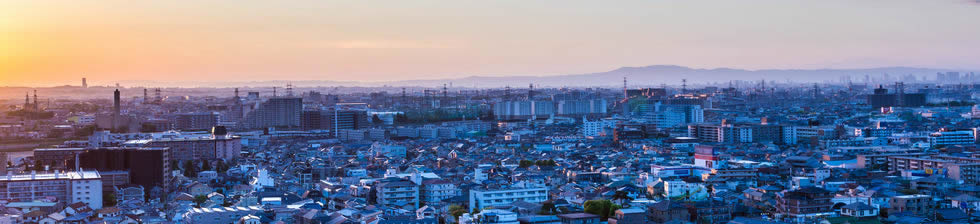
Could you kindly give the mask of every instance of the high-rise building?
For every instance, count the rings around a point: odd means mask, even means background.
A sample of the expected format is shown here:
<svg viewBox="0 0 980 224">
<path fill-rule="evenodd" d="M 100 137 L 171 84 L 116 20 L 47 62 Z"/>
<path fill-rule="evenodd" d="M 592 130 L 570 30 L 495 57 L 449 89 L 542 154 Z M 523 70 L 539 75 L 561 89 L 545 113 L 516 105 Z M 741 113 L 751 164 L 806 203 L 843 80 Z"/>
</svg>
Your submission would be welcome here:
<svg viewBox="0 0 980 224">
<path fill-rule="evenodd" d="M 875 89 L 873 94 L 868 95 L 868 103 L 875 109 L 886 107 L 894 107 L 898 106 L 911 107 L 917 107 L 925 105 L 926 101 L 926 94 L 922 93 L 904 93 L 898 94 L 899 91 L 894 91 L 897 93 L 891 93 L 881 85 Z M 903 98 L 900 101 L 898 98 L 899 96 Z"/>
<path fill-rule="evenodd" d="M 170 171 L 170 148 L 147 148 L 121 147 L 119 148 L 106 148 L 86 149 L 78 155 L 78 162 L 80 169 L 89 170 L 93 169 L 101 172 L 126 171 L 129 173 L 130 183 L 140 185 L 148 190 L 157 187 L 166 188 L 165 180 Z"/>
<path fill-rule="evenodd" d="M 218 114 L 211 112 L 203 112 L 201 113 L 185 113 L 179 114 L 175 116 L 173 124 L 175 129 L 180 130 L 206 130 L 211 128 L 217 125 L 218 119 Z"/>
<path fill-rule="evenodd" d="M 329 110 L 313 110 L 303 111 L 302 120 L 302 126 L 304 130 L 329 130 L 333 133 L 337 133 L 338 130 L 362 129 L 370 127 L 369 119 L 366 110 L 342 110 L 331 109 Z"/>
<path fill-rule="evenodd" d="M 245 129 L 257 129 L 273 127 L 297 128 L 301 127 L 301 118 L 303 106 L 302 98 L 294 97 L 274 97 L 262 103 L 254 110 L 247 114 L 242 124 Z"/>
<path fill-rule="evenodd" d="M 504 101 L 494 104 L 493 109 L 494 114 L 498 120 L 519 120 L 533 118 L 546 118 L 554 114 L 555 114 L 555 106 L 553 101 Z"/>
</svg>

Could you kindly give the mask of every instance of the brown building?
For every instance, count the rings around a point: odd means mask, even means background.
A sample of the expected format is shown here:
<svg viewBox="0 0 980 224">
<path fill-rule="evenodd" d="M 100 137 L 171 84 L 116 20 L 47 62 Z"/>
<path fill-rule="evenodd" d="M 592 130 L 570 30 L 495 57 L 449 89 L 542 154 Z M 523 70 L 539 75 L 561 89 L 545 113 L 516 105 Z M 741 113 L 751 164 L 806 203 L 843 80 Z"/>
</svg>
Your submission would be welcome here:
<svg viewBox="0 0 980 224">
<path fill-rule="evenodd" d="M 650 223 L 666 223 L 675 220 L 690 220 L 690 214 L 687 208 L 682 205 L 682 204 L 670 201 L 671 200 L 666 200 L 654 204 L 647 207 L 647 218 Z"/>
<path fill-rule="evenodd" d="M 648 223 L 647 220 L 646 213 L 643 209 L 635 208 L 626 208 L 622 209 L 615 210 L 615 214 L 607 220 L 609 224 L 641 224 Z"/>
<path fill-rule="evenodd" d="M 795 190 L 782 192 L 776 196 L 777 203 L 776 210 L 790 218 L 801 220 L 805 220 L 826 215 L 832 215 L 834 212 L 832 208 L 833 204 L 831 200 L 833 196 L 832 192 L 816 187 L 806 187 Z"/>
<path fill-rule="evenodd" d="M 584 213 L 571 213 L 569 214 L 562 214 L 558 216 L 562 224 L 596 224 L 600 223 L 600 216 L 592 214 Z"/>
<path fill-rule="evenodd" d="M 890 198 L 889 203 L 890 207 L 887 214 L 895 214 L 903 212 L 908 212 L 916 214 L 924 214 L 928 212 L 932 203 L 932 197 L 927 195 L 901 195 Z"/>
</svg>

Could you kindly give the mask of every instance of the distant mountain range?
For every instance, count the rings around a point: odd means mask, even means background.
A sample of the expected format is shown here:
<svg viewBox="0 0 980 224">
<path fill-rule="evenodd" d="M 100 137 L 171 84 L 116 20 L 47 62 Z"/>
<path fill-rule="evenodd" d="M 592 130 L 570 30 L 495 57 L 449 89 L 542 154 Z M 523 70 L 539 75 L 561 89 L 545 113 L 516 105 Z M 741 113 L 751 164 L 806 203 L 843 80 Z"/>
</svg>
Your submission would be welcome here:
<svg viewBox="0 0 980 224">
<path fill-rule="evenodd" d="M 653 65 L 642 67 L 625 67 L 610 71 L 594 73 L 542 76 L 473 76 L 451 79 L 411 80 L 380 82 L 363 82 L 316 80 L 282 80 L 243 82 L 182 82 L 152 81 L 119 81 L 123 86 L 165 86 L 198 87 L 285 86 L 288 82 L 298 87 L 329 86 L 360 86 L 364 87 L 385 86 L 413 86 L 434 88 L 451 83 L 454 87 L 473 88 L 492 88 L 508 86 L 518 88 L 527 86 L 532 83 L 544 87 L 617 87 L 622 85 L 623 78 L 626 77 L 631 86 L 679 85 L 684 78 L 692 85 L 708 83 L 726 83 L 731 80 L 749 80 L 753 81 L 768 80 L 779 82 L 791 82 L 804 83 L 830 81 L 839 81 L 842 76 L 850 76 L 855 83 L 862 83 L 866 74 L 876 78 L 884 74 L 894 77 L 912 75 L 920 79 L 933 80 L 937 72 L 958 72 L 962 74 L 975 71 L 951 69 L 918 68 L 912 67 L 888 67 L 857 69 L 779 69 L 751 70 L 727 68 L 699 69 L 673 65 Z"/>
</svg>

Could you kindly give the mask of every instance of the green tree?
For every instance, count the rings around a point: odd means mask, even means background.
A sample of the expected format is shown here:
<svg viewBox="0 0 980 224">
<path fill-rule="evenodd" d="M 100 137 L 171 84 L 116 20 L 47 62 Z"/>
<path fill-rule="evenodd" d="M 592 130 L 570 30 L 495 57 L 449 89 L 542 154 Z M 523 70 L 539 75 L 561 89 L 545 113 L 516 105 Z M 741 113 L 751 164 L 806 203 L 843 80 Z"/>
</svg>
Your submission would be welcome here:
<svg viewBox="0 0 980 224">
<path fill-rule="evenodd" d="M 36 171 L 43 171 L 44 167 L 41 161 L 40 160 L 36 160 L 34 166 L 31 168 Z"/>
<path fill-rule="evenodd" d="M 529 160 L 521 160 L 519 163 L 519 167 L 524 168 L 530 167 L 531 166 L 535 163 Z"/>
<path fill-rule="evenodd" d="M 551 215 L 557 213 L 557 208 L 556 208 L 554 203 L 550 201 L 546 201 L 542 203 L 542 206 L 539 212 L 539 214 L 544 215 Z"/>
<path fill-rule="evenodd" d="M 539 166 L 555 166 L 556 164 L 557 163 L 553 160 L 539 160 L 534 163 Z"/>
<path fill-rule="evenodd" d="M 208 200 L 207 196 L 203 195 L 198 195 L 200 196 L 195 196 L 194 200 L 193 201 L 198 207 L 202 206 L 204 202 L 205 202 Z"/>
<path fill-rule="evenodd" d="M 610 200 L 589 200 L 584 204 L 585 212 L 591 214 L 599 215 L 603 221 L 607 219 L 617 210 L 621 207 L 612 203 Z"/>
<path fill-rule="evenodd" d="M 621 205 L 625 203 L 623 202 L 627 200 L 631 200 L 635 199 L 631 197 L 628 195 L 628 192 L 622 191 L 616 191 L 612 197 L 613 200 L 619 200 L 619 204 Z"/>
<path fill-rule="evenodd" d="M 197 177 L 197 172 L 198 172 L 196 167 L 192 160 L 186 160 L 184 164 L 183 170 L 183 174 L 185 177 L 192 178 Z"/>
<path fill-rule="evenodd" d="M 202 160 L 202 166 L 201 171 L 208 171 L 212 170 L 212 168 L 209 161 L 205 160 Z"/>
<path fill-rule="evenodd" d="M 459 205 L 451 205 L 448 210 L 450 215 L 452 215 L 458 222 L 458 217 L 467 212 L 466 209 Z"/>
<path fill-rule="evenodd" d="M 116 197 L 114 193 L 105 193 L 107 194 L 103 194 L 103 205 L 106 207 L 111 207 L 116 205 L 117 201 Z"/>
<path fill-rule="evenodd" d="M 220 173 L 223 173 L 228 171 L 229 167 L 223 160 L 218 160 L 216 164 L 216 171 Z"/>
</svg>

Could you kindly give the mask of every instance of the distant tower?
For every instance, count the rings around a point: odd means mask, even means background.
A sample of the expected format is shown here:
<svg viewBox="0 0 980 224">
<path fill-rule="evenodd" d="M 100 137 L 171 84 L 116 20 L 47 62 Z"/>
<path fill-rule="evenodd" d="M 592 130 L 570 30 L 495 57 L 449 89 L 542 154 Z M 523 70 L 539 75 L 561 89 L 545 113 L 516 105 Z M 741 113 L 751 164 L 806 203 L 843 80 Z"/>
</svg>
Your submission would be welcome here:
<svg viewBox="0 0 980 224">
<path fill-rule="evenodd" d="M 444 84 L 443 91 L 443 100 L 447 102 L 448 102 L 448 91 L 447 84 Z"/>
<path fill-rule="evenodd" d="M 896 82 L 896 95 L 895 99 L 896 101 L 896 105 L 900 107 L 904 106 L 905 102 L 904 101 L 904 83 L 902 82 Z"/>
<path fill-rule="evenodd" d="M 83 77 L 82 80 L 82 88 L 86 88 L 88 87 L 86 78 Z"/>
<path fill-rule="evenodd" d="M 533 100 L 534 93 L 533 89 L 534 87 L 532 82 L 531 84 L 529 84 L 528 96 L 528 100 Z"/>
<path fill-rule="evenodd" d="M 505 99 L 509 99 L 510 97 L 510 88 L 511 87 L 507 86 L 505 88 Z"/>
<path fill-rule="evenodd" d="M 625 77 L 623 77 L 623 92 L 624 100 L 628 99 L 628 93 L 627 82 L 627 78 Z"/>
<path fill-rule="evenodd" d="M 33 96 L 34 100 L 33 109 L 34 112 L 39 112 L 39 103 L 37 94 L 37 90 L 35 89 L 33 92 L 34 95 Z"/>
<path fill-rule="evenodd" d="M 406 88 L 404 87 L 402 87 L 401 100 L 403 104 L 406 103 L 407 103 Z"/>
<path fill-rule="evenodd" d="M 292 97 L 293 95 L 293 88 L 291 83 L 287 84 L 287 89 L 286 87 L 287 95 L 287 96 Z"/>
<path fill-rule="evenodd" d="M 277 87 L 273 87 L 273 97 L 277 97 Z"/>
<path fill-rule="evenodd" d="M 120 92 L 117 88 L 114 92 L 113 105 L 112 124 L 112 128 L 117 130 L 118 126 L 118 122 L 120 114 L 121 109 L 120 102 L 121 98 L 120 96 Z"/>
<path fill-rule="evenodd" d="M 144 88 L 144 92 L 143 101 L 144 104 L 149 103 L 149 100 L 148 89 Z"/>
<path fill-rule="evenodd" d="M 682 93 L 687 93 L 687 81 L 686 79 L 682 79 Z"/>
<path fill-rule="evenodd" d="M 24 108 L 23 108 L 25 111 L 28 110 L 28 109 L 30 105 L 30 94 L 27 92 L 25 92 L 25 97 Z"/>
<path fill-rule="evenodd" d="M 820 97 L 820 92 L 819 87 L 817 83 L 814 83 L 813 86 L 813 95 L 814 99 L 816 99 Z"/>
<path fill-rule="evenodd" d="M 162 102 L 163 99 L 161 93 L 161 89 L 157 88 L 155 90 L 155 102 L 158 103 Z"/>
<path fill-rule="evenodd" d="M 239 97 L 239 88 L 235 88 L 234 91 L 234 95 L 235 99 L 238 99 Z"/>
</svg>

